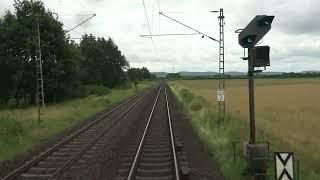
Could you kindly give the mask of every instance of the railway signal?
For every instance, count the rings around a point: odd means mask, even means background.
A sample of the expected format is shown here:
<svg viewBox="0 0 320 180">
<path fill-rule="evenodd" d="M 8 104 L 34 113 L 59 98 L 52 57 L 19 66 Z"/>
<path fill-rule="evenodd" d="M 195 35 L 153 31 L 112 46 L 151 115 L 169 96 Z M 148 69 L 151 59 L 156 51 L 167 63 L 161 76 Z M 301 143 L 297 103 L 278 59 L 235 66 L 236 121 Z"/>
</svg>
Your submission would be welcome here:
<svg viewBox="0 0 320 180">
<path fill-rule="evenodd" d="M 239 34 L 238 40 L 240 45 L 244 48 L 251 48 L 255 46 L 265 35 L 271 28 L 271 25 L 273 21 L 274 17 L 275 16 L 257 15 Z"/>
<path fill-rule="evenodd" d="M 266 144 L 256 144 L 255 118 L 254 99 L 254 74 L 262 71 L 260 70 L 255 70 L 255 67 L 263 67 L 270 66 L 270 61 L 269 57 L 270 47 L 268 46 L 255 46 L 266 34 L 271 28 L 274 16 L 261 15 L 257 15 L 244 29 L 242 29 L 238 36 L 238 41 L 241 47 L 248 49 L 248 57 L 244 57 L 243 59 L 248 61 L 248 68 L 249 102 L 249 108 L 250 130 L 250 142 L 246 145 L 245 149 L 247 158 L 247 171 L 250 178 L 252 177 L 256 180 L 266 180 L 267 158 L 268 154 L 266 148 L 267 150 Z M 237 29 L 236 33 L 240 32 Z"/>
</svg>

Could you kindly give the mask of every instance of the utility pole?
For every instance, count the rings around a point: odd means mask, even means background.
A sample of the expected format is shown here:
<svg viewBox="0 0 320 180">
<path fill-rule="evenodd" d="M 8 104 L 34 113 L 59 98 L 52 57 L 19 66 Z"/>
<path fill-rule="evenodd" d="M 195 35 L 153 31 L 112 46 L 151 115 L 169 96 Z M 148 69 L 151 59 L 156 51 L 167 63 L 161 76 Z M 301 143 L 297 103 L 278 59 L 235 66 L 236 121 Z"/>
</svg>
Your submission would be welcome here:
<svg viewBox="0 0 320 180">
<path fill-rule="evenodd" d="M 224 23 L 224 13 L 222 8 L 221 7 L 219 12 L 220 14 L 218 18 L 219 20 L 219 91 L 223 93 L 223 97 L 224 95 L 225 83 L 224 75 L 225 71 L 224 65 Z M 225 99 L 223 98 L 223 101 L 218 101 L 219 105 L 219 123 L 223 123 L 225 119 Z"/>
<path fill-rule="evenodd" d="M 248 48 L 248 81 L 249 99 L 249 113 L 250 131 L 250 142 L 251 144 L 255 144 L 256 142 L 255 137 L 255 129 L 256 131 L 255 124 L 255 108 L 254 101 L 255 103 L 254 96 L 254 61 L 253 52 L 253 48 L 249 47 L 251 48 Z"/>
<path fill-rule="evenodd" d="M 42 62 L 41 45 L 40 26 L 39 20 L 39 16 L 37 16 L 37 32 L 38 48 L 37 53 L 36 68 L 37 87 L 37 97 L 38 115 L 38 122 L 40 125 L 41 119 L 41 113 L 44 112 L 44 104 L 45 106 L 44 97 L 44 92 L 43 79 L 42 66 Z"/>
</svg>

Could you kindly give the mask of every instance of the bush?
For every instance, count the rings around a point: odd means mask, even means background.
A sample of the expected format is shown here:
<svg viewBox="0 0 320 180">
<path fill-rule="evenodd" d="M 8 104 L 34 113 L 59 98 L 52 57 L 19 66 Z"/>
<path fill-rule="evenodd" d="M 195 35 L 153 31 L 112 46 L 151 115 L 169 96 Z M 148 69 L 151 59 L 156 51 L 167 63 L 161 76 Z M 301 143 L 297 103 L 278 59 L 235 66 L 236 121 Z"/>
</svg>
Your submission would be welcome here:
<svg viewBox="0 0 320 180">
<path fill-rule="evenodd" d="M 7 117 L 0 117 L 0 141 L 3 143 L 13 143 L 17 142 L 19 138 L 23 132 L 22 124 L 14 118 L 9 116 Z"/>
<path fill-rule="evenodd" d="M 128 82 L 125 82 L 116 86 L 115 89 L 117 89 L 124 90 L 129 89 L 135 86 L 133 85 L 132 84 L 130 81 L 126 81 Z"/>
<path fill-rule="evenodd" d="M 180 89 L 180 94 L 184 101 L 188 103 L 189 103 L 193 100 L 194 96 L 190 91 L 186 89 L 182 89 L 181 91 Z"/>
<path fill-rule="evenodd" d="M 110 89 L 104 86 L 100 85 L 86 85 L 84 89 L 86 93 L 85 93 L 87 96 L 90 95 L 102 96 L 110 93 L 111 91 Z"/>
<path fill-rule="evenodd" d="M 192 101 L 190 105 L 191 110 L 194 111 L 198 111 L 202 109 L 205 102 L 204 101 L 201 97 L 197 96 L 198 97 L 195 97 Z"/>
</svg>

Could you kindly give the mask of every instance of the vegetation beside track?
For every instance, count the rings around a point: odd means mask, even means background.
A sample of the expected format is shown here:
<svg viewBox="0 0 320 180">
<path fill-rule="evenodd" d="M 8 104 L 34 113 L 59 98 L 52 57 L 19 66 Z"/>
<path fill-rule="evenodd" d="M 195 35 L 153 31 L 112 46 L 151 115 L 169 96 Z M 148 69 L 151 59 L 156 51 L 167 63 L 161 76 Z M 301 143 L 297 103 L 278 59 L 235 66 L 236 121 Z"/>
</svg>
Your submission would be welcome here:
<svg viewBox="0 0 320 180">
<path fill-rule="evenodd" d="M 224 126 L 219 127 L 217 124 L 217 109 L 216 105 L 203 96 L 203 92 L 198 95 L 200 96 L 195 95 L 192 91 L 186 89 L 186 86 L 181 85 L 181 83 L 175 82 L 171 83 L 171 87 L 180 101 L 182 102 L 187 113 L 190 117 L 190 120 L 192 125 L 202 140 L 207 145 L 214 155 L 215 160 L 217 160 L 226 178 L 231 180 L 235 179 L 239 179 L 246 165 L 244 158 L 242 156 L 242 146 L 238 144 L 236 151 L 236 161 L 232 160 L 234 156 L 232 142 L 239 141 L 243 142 L 249 139 L 248 126 L 245 119 L 237 113 L 231 112 L 231 111 L 226 114 L 226 118 Z M 300 179 L 309 180 L 319 179 L 320 175 L 314 167 L 307 166 L 306 164 L 313 164 L 301 157 L 300 162 Z M 258 141 L 270 141 L 280 146 L 281 150 L 290 150 L 282 139 L 275 139 L 275 136 L 269 136 L 266 132 L 259 129 L 257 133 L 257 137 Z M 273 162 L 270 161 L 268 173 L 271 180 L 273 177 Z M 195 84 L 200 82 L 193 81 L 191 83 L 195 89 L 200 87 Z"/>
<path fill-rule="evenodd" d="M 131 88 L 106 90 L 105 93 L 99 91 L 98 95 L 91 95 L 87 97 L 67 101 L 53 105 L 50 105 L 45 108 L 45 112 L 41 117 L 42 121 L 39 126 L 37 119 L 37 107 L 31 107 L 23 109 L 3 110 L 0 111 L 0 161 L 13 159 L 18 155 L 23 153 L 29 150 L 62 132 L 67 129 L 71 128 L 80 122 L 82 122 L 93 115 L 105 109 L 109 109 L 114 105 L 137 93 L 136 89 L 133 85 Z M 155 82 L 151 81 L 143 81 L 138 86 L 138 92 L 150 86 Z"/>
</svg>

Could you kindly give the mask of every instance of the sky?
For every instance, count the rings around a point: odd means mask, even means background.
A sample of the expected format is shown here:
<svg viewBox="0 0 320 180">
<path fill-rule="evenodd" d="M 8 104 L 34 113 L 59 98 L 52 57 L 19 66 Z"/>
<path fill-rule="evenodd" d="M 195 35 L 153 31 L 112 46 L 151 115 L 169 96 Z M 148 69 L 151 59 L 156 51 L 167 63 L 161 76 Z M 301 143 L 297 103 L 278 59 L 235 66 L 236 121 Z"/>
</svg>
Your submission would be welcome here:
<svg viewBox="0 0 320 180">
<path fill-rule="evenodd" d="M 129 62 L 132 67 L 147 67 L 151 72 L 208 71 L 218 72 L 218 43 L 207 38 L 201 38 L 201 35 L 179 36 L 167 36 L 148 38 L 143 38 L 138 35 L 149 34 L 149 29 L 146 16 L 147 13 L 151 34 L 180 33 L 193 33 L 195 32 L 163 16 L 159 15 L 159 11 L 217 39 L 219 34 L 218 14 L 209 12 L 215 10 L 224 9 L 225 21 L 225 71 L 247 71 L 247 62 L 240 59 L 243 55 L 243 49 L 238 43 L 238 36 L 234 31 L 244 27 L 257 15 L 274 15 L 275 19 L 272 24 L 272 28 L 263 39 L 262 45 L 267 45 L 271 46 L 270 55 L 271 66 L 267 68 L 266 72 L 295 72 L 311 70 L 320 70 L 320 25 L 318 21 L 320 14 L 320 1 L 316 0 L 219 0 L 181 0 L 177 1 L 167 0 L 43 0 L 47 8 L 59 14 L 59 20 L 63 22 L 65 30 L 70 29 L 92 15 L 97 14 L 94 18 L 70 33 L 71 37 L 80 37 L 85 33 L 107 38 L 111 37 L 116 43 Z M 13 0 L 0 0 L 0 17 L 4 14 L 6 10 L 13 10 Z"/>
</svg>

